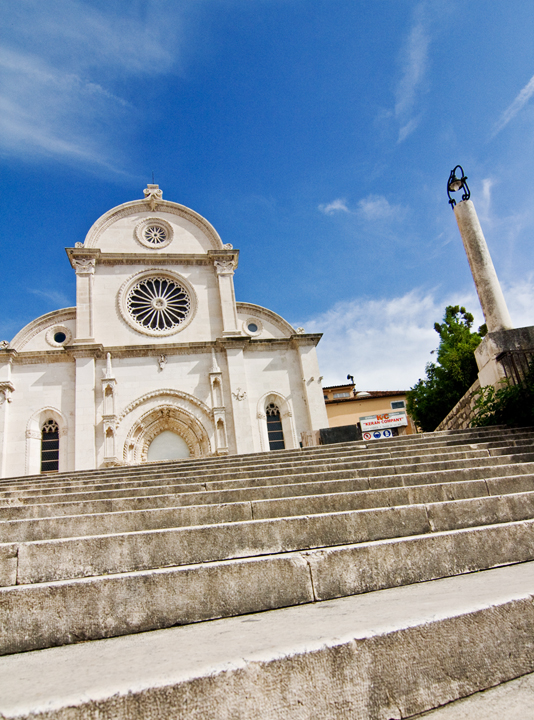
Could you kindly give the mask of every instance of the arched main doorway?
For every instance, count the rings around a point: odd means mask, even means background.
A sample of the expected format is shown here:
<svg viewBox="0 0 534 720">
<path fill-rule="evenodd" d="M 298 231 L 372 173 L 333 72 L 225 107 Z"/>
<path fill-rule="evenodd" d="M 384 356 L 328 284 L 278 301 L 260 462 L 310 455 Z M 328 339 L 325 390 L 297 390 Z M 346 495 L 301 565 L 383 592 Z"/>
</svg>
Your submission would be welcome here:
<svg viewBox="0 0 534 720">
<path fill-rule="evenodd" d="M 184 439 L 179 435 L 169 430 L 164 430 L 152 440 L 147 450 L 147 462 L 190 458 L 191 454 L 190 450 Z"/>
</svg>

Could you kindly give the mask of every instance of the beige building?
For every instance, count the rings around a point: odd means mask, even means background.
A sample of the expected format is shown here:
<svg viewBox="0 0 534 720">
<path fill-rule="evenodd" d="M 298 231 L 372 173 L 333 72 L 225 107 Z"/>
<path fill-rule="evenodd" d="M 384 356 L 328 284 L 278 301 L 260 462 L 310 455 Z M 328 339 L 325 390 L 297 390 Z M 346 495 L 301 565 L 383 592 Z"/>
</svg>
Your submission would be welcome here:
<svg viewBox="0 0 534 720">
<path fill-rule="evenodd" d="M 406 391 L 359 391 L 351 384 L 324 387 L 323 391 L 328 419 L 329 427 L 340 427 L 360 423 L 364 434 L 372 434 L 367 439 L 374 439 L 373 434 L 379 432 L 382 437 L 387 437 L 391 434 L 396 435 L 412 434 L 416 432 L 414 423 L 406 412 Z"/>
</svg>

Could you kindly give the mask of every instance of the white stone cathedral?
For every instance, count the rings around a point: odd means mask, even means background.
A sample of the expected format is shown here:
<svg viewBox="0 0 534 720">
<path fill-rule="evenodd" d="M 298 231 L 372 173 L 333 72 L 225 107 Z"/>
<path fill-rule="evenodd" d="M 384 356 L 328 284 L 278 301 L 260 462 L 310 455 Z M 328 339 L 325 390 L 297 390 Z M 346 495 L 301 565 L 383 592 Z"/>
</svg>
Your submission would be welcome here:
<svg viewBox="0 0 534 720">
<path fill-rule="evenodd" d="M 125 203 L 107 212 L 91 227 L 84 242 L 66 250 L 76 276 L 76 307 L 53 311 L 29 323 L 9 342 L 0 343 L 0 477 L 136 464 L 156 460 L 255 452 L 298 447 L 302 432 L 328 427 L 315 348 L 321 335 L 304 334 L 269 309 L 235 300 L 233 280 L 239 252 L 223 242 L 212 225 L 197 213 L 177 203 L 166 201 L 157 185 L 147 185 L 144 199 Z"/>
</svg>

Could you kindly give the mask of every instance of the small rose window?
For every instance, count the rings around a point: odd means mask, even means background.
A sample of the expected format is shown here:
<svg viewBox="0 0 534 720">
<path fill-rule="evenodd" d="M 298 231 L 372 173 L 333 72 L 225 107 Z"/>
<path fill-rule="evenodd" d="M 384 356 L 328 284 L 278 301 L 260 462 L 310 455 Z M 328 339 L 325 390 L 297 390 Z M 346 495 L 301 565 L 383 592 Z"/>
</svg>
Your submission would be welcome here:
<svg viewBox="0 0 534 720">
<path fill-rule="evenodd" d="M 146 242 L 152 245 L 157 246 L 163 244 L 167 239 L 167 233 L 165 228 L 160 225 L 152 224 L 145 227 L 143 235 Z"/>
<path fill-rule="evenodd" d="M 170 223 L 158 217 L 144 219 L 138 223 L 135 229 L 135 238 L 144 246 L 153 249 L 160 249 L 169 245 L 173 238 L 173 229 Z"/>
</svg>

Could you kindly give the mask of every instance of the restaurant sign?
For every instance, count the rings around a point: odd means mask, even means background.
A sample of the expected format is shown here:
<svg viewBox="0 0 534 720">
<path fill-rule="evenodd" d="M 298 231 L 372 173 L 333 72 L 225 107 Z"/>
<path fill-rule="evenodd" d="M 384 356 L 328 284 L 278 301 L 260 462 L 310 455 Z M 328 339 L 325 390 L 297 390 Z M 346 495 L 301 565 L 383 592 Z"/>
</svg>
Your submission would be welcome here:
<svg viewBox="0 0 534 720">
<path fill-rule="evenodd" d="M 362 431 L 382 430 L 388 428 L 404 426 L 408 426 L 408 421 L 406 413 L 402 411 L 398 412 L 392 412 L 379 415 L 368 416 L 360 417 L 359 421 L 361 426 Z"/>
</svg>

